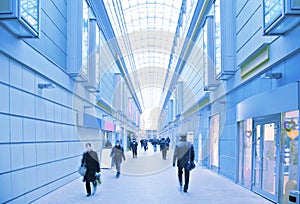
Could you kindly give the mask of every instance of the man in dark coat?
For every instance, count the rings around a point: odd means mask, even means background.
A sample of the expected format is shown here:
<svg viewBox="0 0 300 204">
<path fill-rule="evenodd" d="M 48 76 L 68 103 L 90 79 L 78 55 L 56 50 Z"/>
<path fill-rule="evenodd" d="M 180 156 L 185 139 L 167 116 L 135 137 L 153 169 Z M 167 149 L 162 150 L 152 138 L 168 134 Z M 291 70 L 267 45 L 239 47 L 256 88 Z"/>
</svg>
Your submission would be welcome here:
<svg viewBox="0 0 300 204">
<path fill-rule="evenodd" d="M 185 134 L 181 134 L 180 137 L 180 141 L 176 144 L 174 153 L 173 162 L 173 166 L 175 166 L 175 163 L 177 159 L 178 174 L 179 184 L 181 188 L 182 186 L 182 180 L 183 168 L 184 170 L 185 182 L 183 192 L 187 193 L 189 182 L 189 177 L 190 173 L 186 168 L 187 165 L 189 160 L 192 161 L 194 161 L 194 150 L 193 145 L 189 142 L 187 142 L 187 137 Z"/>
<path fill-rule="evenodd" d="M 132 141 L 130 146 L 133 154 L 133 158 L 137 158 L 137 151 L 138 143 L 134 137 L 133 141 Z"/>
<path fill-rule="evenodd" d="M 144 139 L 142 143 L 143 148 L 144 146 L 144 151 L 147 151 L 148 147 L 148 140 L 146 139 Z"/>
<path fill-rule="evenodd" d="M 112 149 L 110 156 L 111 156 L 113 161 L 116 166 L 117 174 L 116 172 L 116 177 L 118 178 L 120 174 L 120 167 L 122 162 L 122 158 L 123 158 L 125 162 L 125 156 L 123 147 L 121 146 L 119 141 L 117 139 L 116 144 Z"/>
<path fill-rule="evenodd" d="M 99 173 L 100 171 L 100 166 L 98 156 L 96 152 L 94 151 L 93 150 L 91 143 L 87 143 L 86 146 L 87 150 L 83 155 L 81 163 L 81 166 L 85 165 L 87 167 L 87 171 L 84 177 L 83 181 L 85 181 L 86 187 L 87 196 L 90 196 L 91 194 L 91 189 L 90 182 L 92 182 L 93 186 L 93 191 L 92 195 L 94 195 L 96 191 L 97 186 L 96 179 L 96 172 Z"/>
<path fill-rule="evenodd" d="M 167 156 L 168 145 L 167 140 L 166 142 L 165 138 L 162 138 L 159 143 L 160 145 L 160 150 L 162 153 L 162 157 L 165 161 Z"/>
<path fill-rule="evenodd" d="M 151 142 L 153 146 L 154 150 L 155 153 L 157 150 L 157 144 L 159 143 L 157 138 L 153 138 L 152 142 Z"/>
</svg>

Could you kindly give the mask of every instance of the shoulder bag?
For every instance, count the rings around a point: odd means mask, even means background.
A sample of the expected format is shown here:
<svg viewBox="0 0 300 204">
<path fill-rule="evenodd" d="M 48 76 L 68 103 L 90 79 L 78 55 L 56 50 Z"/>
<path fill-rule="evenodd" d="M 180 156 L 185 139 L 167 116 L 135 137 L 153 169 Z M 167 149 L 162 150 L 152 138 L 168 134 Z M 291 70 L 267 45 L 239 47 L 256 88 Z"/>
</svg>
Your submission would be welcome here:
<svg viewBox="0 0 300 204">
<path fill-rule="evenodd" d="M 80 166 L 78 170 L 78 172 L 81 176 L 85 176 L 85 175 L 87 171 L 86 162 L 85 157 L 85 153 L 83 156 L 84 162 L 83 160 L 83 165 Z"/>
</svg>

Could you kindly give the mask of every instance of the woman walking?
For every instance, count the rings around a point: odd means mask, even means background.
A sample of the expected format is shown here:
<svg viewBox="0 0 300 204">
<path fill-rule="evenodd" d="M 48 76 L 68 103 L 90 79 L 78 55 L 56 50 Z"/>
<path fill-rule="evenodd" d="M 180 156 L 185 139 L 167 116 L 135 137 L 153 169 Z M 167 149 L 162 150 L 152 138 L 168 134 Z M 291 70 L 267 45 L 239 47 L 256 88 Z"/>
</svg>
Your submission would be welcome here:
<svg viewBox="0 0 300 204">
<path fill-rule="evenodd" d="M 83 180 L 85 183 L 87 195 L 86 196 L 88 197 L 95 194 L 96 192 L 97 185 L 96 178 L 96 172 L 98 173 L 100 172 L 100 168 L 98 156 L 96 152 L 94 151 L 92 146 L 91 143 L 88 143 L 85 145 L 87 150 L 83 155 L 81 163 L 81 166 L 85 166 L 84 165 L 87 167 L 87 171 L 85 175 Z M 91 193 L 91 189 L 90 182 L 92 182 L 93 186 L 93 193 Z"/>
</svg>

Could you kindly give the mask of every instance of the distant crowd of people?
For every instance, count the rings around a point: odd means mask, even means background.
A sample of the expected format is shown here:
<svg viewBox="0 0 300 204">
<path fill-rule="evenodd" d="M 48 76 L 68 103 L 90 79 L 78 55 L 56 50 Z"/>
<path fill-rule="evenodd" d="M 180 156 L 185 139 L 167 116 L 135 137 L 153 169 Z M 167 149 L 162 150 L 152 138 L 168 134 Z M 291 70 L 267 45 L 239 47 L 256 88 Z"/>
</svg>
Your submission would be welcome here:
<svg viewBox="0 0 300 204">
<path fill-rule="evenodd" d="M 162 138 L 152 138 L 148 140 L 149 139 L 141 139 L 140 142 L 141 148 L 143 148 L 145 152 L 146 151 L 148 150 L 148 142 L 152 144 L 154 152 L 158 151 L 157 150 L 157 145 L 161 146 L 160 147 L 160 151 L 162 152 L 162 157 L 165 161 L 167 157 L 167 152 L 169 149 L 170 142 L 170 138 L 169 137 L 165 138 L 164 137 Z M 133 139 L 130 144 L 130 148 L 132 152 L 134 160 L 135 159 L 137 158 L 137 151 L 138 143 L 136 139 L 137 138 L 133 138 Z"/>
</svg>

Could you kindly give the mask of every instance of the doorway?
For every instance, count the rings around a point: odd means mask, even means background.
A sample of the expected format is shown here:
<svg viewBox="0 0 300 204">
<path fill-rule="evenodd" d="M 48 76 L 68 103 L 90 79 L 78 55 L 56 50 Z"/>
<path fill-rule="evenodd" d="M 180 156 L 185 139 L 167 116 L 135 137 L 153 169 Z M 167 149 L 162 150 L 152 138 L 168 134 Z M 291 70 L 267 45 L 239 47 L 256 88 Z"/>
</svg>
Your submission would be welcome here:
<svg viewBox="0 0 300 204">
<path fill-rule="evenodd" d="M 280 146 L 280 115 L 273 115 L 275 116 L 254 119 L 253 152 L 253 163 L 252 174 L 253 172 L 252 181 L 252 190 L 273 201 L 278 203 L 278 190 L 279 182 Z"/>
</svg>

